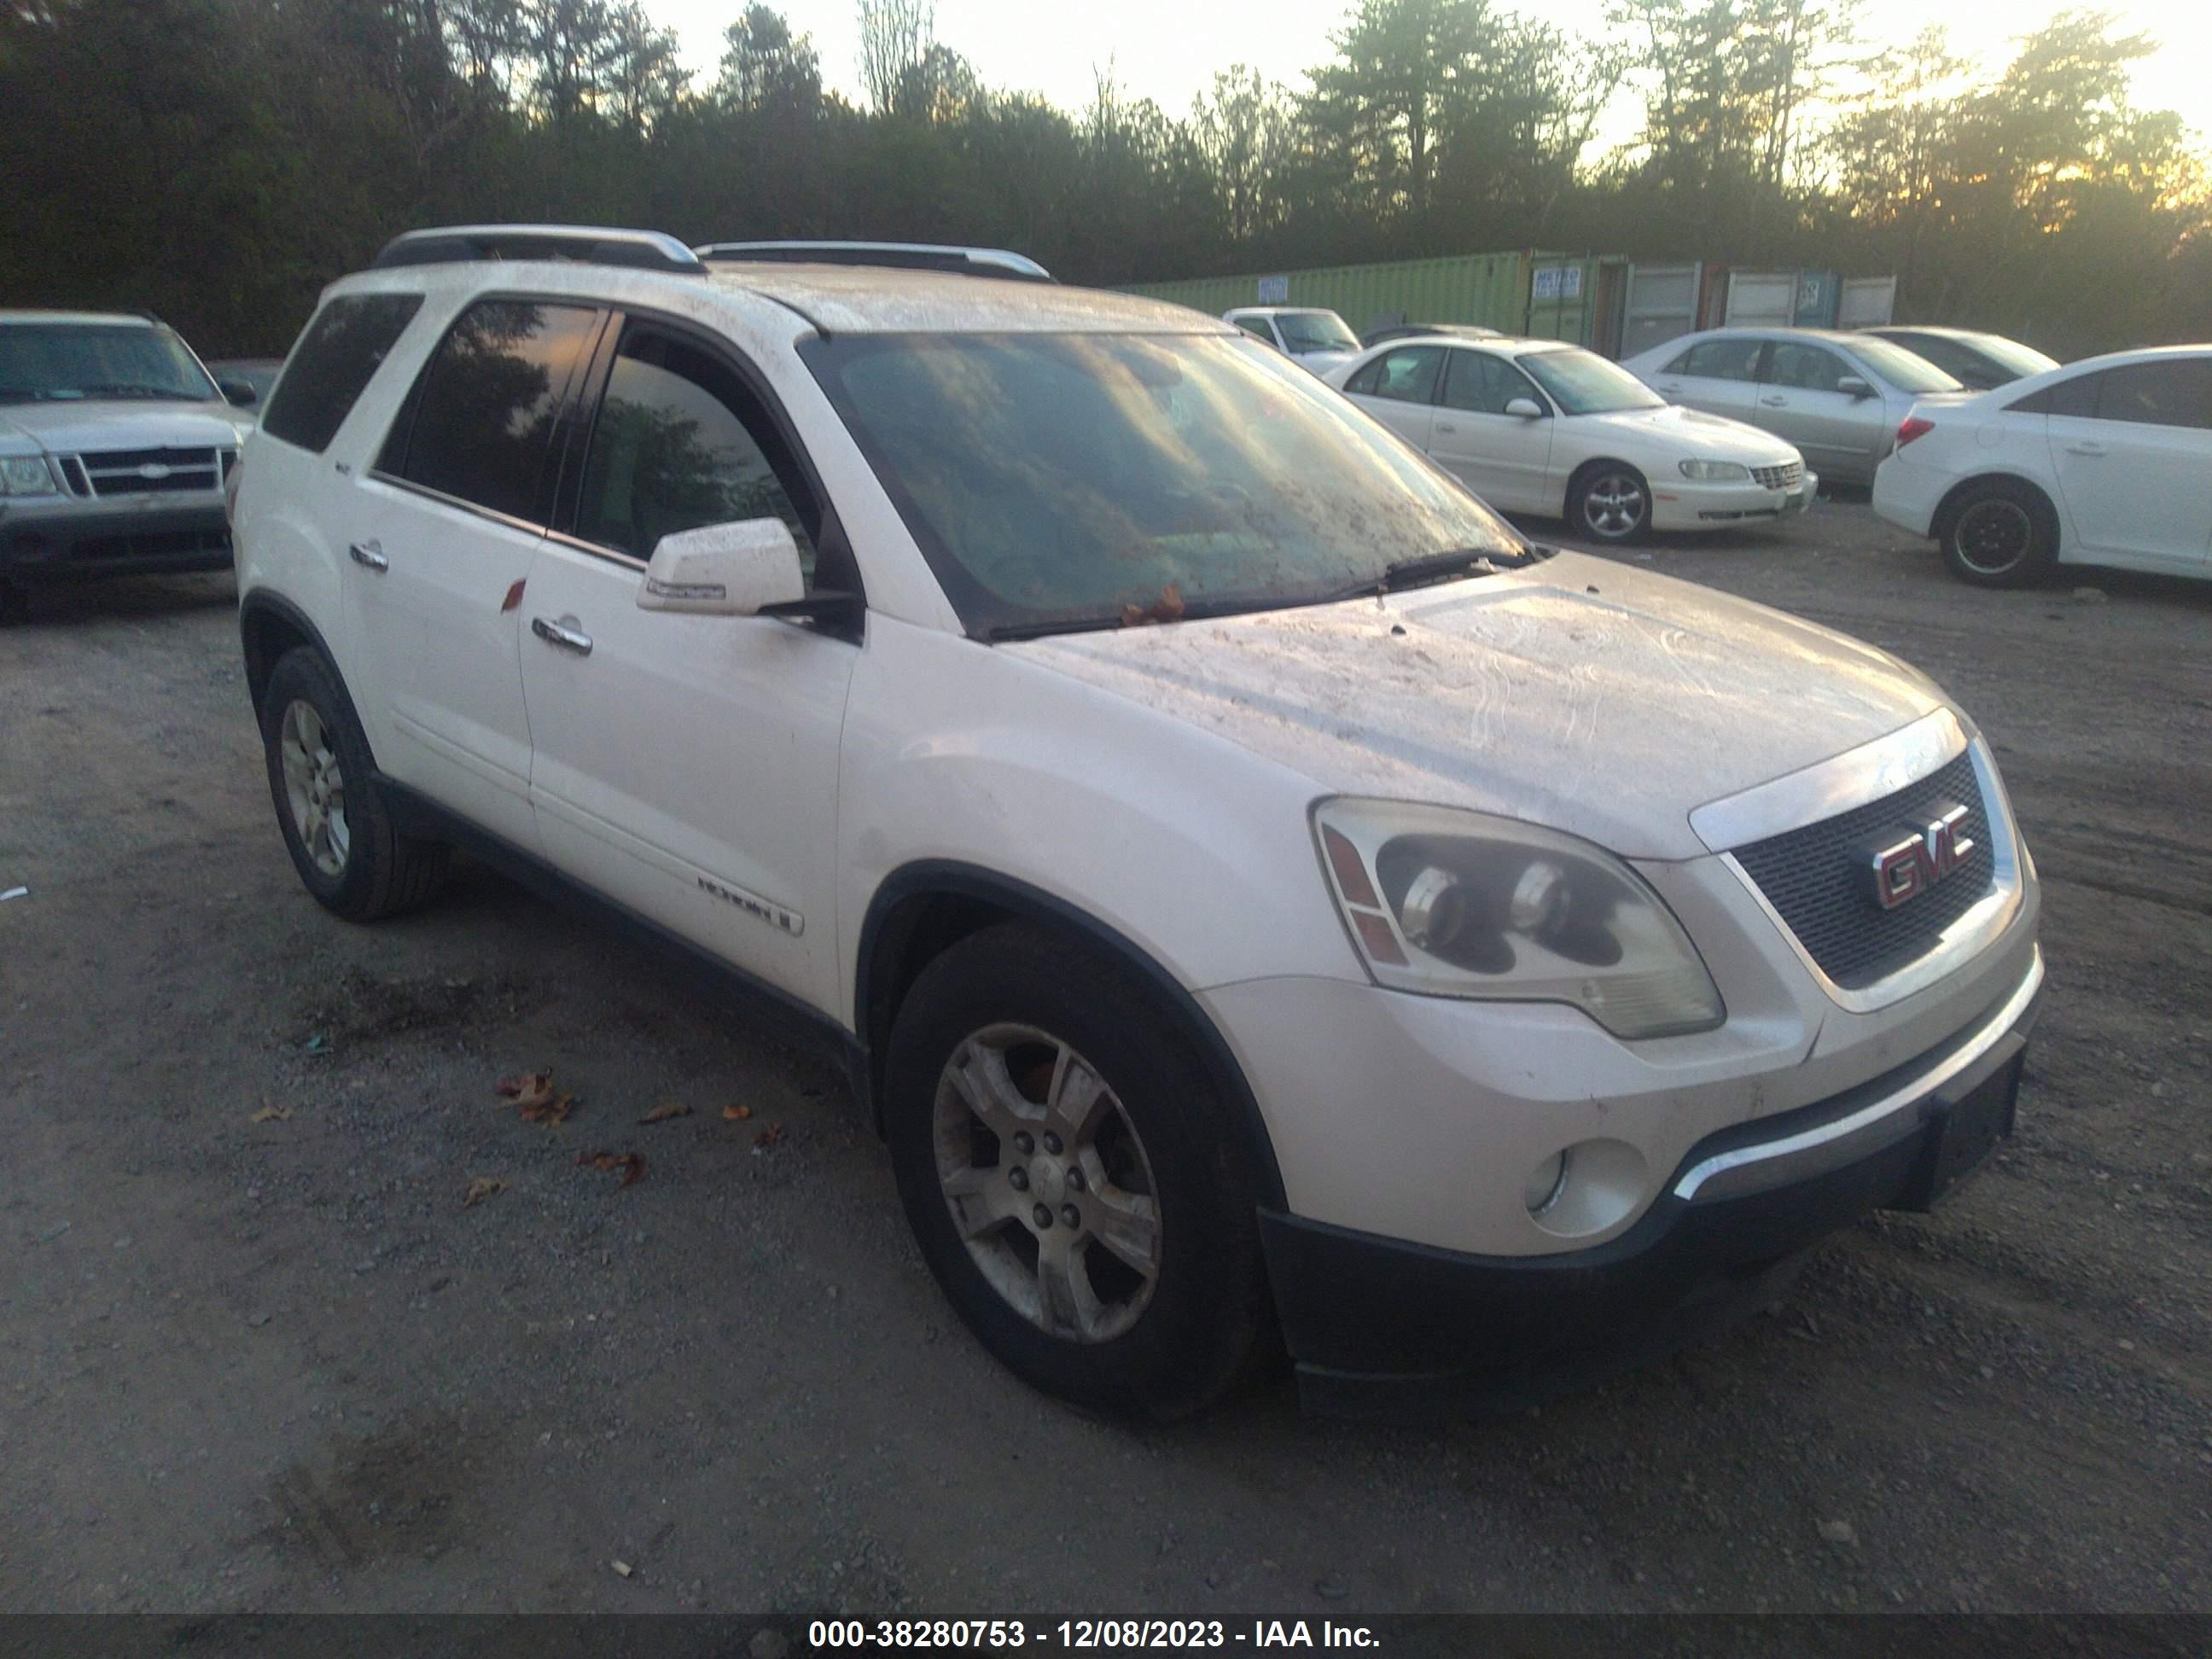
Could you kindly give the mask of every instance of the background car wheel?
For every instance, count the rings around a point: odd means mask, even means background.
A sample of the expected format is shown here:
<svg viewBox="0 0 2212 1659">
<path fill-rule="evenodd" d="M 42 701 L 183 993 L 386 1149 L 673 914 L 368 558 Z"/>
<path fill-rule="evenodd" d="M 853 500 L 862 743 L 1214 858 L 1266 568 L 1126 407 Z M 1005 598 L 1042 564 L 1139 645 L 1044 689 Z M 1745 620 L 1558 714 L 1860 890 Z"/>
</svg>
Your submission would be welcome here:
<svg viewBox="0 0 2212 1659">
<path fill-rule="evenodd" d="M 276 811 L 296 871 L 310 892 L 329 909 L 351 921 L 372 921 L 410 908 L 428 898 L 444 872 L 450 855 L 447 847 L 398 834 L 374 782 L 374 769 L 356 718 L 333 672 L 318 652 L 302 647 L 285 653 L 272 671 L 263 704 L 262 724 L 268 773 Z"/>
<path fill-rule="evenodd" d="M 2021 586 L 2043 578 L 2055 562 L 2058 531 L 2048 501 L 2029 486 L 1997 480 L 1973 486 L 1949 507 L 1940 538 L 1946 562 L 1955 576 L 1972 585 L 1996 587 Z"/>
<path fill-rule="evenodd" d="M 1576 477 L 1569 491 L 1567 518 L 1571 529 L 1605 543 L 1625 544 L 1642 538 L 1649 528 L 1651 511 L 1650 485 L 1635 468 L 1617 463 L 1601 463 L 1591 465 Z"/>
<path fill-rule="evenodd" d="M 30 598 L 27 589 L 0 578 L 0 627 L 27 622 L 30 613 Z"/>
<path fill-rule="evenodd" d="M 1079 947 L 1041 928 L 1008 923 L 959 941 L 925 969 L 900 1008 L 890 1042 L 884 1102 L 891 1156 L 904 1206 L 925 1259 L 961 1316 L 994 1357 L 1039 1390 L 1091 1408 L 1163 1420 L 1191 1414 L 1219 1400 L 1253 1365 L 1269 1318 L 1253 1185 L 1245 1152 L 1195 1057 L 1152 996 Z"/>
</svg>

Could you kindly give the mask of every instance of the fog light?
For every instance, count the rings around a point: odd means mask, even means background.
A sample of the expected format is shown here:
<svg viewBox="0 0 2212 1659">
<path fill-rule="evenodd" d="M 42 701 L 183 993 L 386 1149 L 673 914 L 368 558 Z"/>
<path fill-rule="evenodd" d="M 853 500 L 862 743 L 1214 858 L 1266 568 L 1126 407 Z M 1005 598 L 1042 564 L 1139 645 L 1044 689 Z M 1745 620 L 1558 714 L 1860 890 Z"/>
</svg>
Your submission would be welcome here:
<svg viewBox="0 0 2212 1659">
<path fill-rule="evenodd" d="M 1400 921 L 1407 939 L 1423 949 L 1437 952 L 1449 945 L 1460 929 L 1464 915 L 1464 902 L 1456 876 L 1433 866 L 1423 869 L 1409 885 L 1400 907 Z"/>
<path fill-rule="evenodd" d="M 1563 1150 L 1541 1162 L 1531 1171 L 1524 1188 L 1524 1201 L 1531 1216 L 1541 1216 L 1557 1203 L 1566 1187 L 1570 1160 L 1569 1152 Z"/>
</svg>

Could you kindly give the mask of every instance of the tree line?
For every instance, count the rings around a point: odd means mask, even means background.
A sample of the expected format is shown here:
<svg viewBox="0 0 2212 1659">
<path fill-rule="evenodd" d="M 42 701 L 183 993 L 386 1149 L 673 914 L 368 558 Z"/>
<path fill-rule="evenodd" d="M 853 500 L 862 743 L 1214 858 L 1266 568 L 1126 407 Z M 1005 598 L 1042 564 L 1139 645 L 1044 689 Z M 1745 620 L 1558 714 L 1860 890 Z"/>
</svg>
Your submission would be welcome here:
<svg viewBox="0 0 2212 1659">
<path fill-rule="evenodd" d="M 1107 72 L 1079 112 L 988 84 L 935 30 L 931 0 L 860 0 L 861 101 L 827 88 L 814 45 L 768 4 L 750 4 L 728 25 L 716 70 L 695 76 L 639 0 L 0 0 L 0 161 L 13 187 L 0 256 L 0 302 L 155 309 L 212 356 L 283 351 L 326 281 L 361 264 L 396 231 L 435 222 L 538 220 L 653 226 L 685 238 L 844 237 L 986 243 L 1021 248 L 1066 279 L 1101 284 L 1522 246 L 1899 275 L 1901 316 L 1998 328 L 2066 356 L 2156 340 L 2212 337 L 2212 196 L 2202 155 L 2178 116 L 2133 106 L 2129 70 L 2155 46 L 2098 12 L 2063 13 L 1992 64 L 1968 61 L 1939 27 L 1888 48 L 1860 39 L 1851 0 L 1612 0 L 1605 33 L 1585 39 L 1484 0 L 1358 0 L 1300 88 L 1231 66 L 1180 116 L 1123 93 Z M 1601 117 L 1622 98 L 1641 104 L 1634 143 L 1601 145 Z"/>
</svg>

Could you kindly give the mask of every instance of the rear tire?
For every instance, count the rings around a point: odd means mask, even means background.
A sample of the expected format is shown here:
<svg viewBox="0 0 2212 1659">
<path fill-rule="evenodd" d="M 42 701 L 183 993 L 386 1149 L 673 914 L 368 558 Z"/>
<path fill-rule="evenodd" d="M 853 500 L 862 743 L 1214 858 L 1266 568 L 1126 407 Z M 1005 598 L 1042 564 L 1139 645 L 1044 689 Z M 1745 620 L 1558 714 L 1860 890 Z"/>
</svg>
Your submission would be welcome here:
<svg viewBox="0 0 2212 1659">
<path fill-rule="evenodd" d="M 2023 586 L 2044 579 L 2055 564 L 2059 532 L 2048 500 L 2030 485 L 1997 478 L 1972 486 L 1947 508 L 1939 538 L 1946 562 L 1954 576 L 1972 585 L 1990 587 Z"/>
<path fill-rule="evenodd" d="M 1626 544 L 1642 540 L 1649 532 L 1652 509 L 1650 485 L 1639 471 L 1620 462 L 1601 462 L 1589 465 L 1573 479 L 1567 494 L 1566 515 L 1570 529 L 1607 544 Z"/>
<path fill-rule="evenodd" d="M 30 618 L 30 596 L 27 588 L 3 579 L 0 579 L 0 627 L 26 623 Z"/>
<path fill-rule="evenodd" d="M 395 829 L 356 716 L 334 672 L 318 651 L 301 646 L 283 655 L 271 672 L 263 703 L 261 725 L 272 799 L 289 852 L 304 885 L 324 907 L 350 921 L 371 921 L 415 908 L 430 897 L 446 872 L 451 853 L 444 845 L 402 835 Z"/>
<path fill-rule="evenodd" d="M 889 1043 L 884 1110 L 894 1173 L 921 1251 L 953 1307 L 990 1353 L 1033 1388 L 1086 1408 L 1159 1421 L 1189 1416 L 1216 1402 L 1252 1369 L 1269 1322 L 1249 1158 L 1203 1068 L 1155 997 L 1070 940 L 1026 923 L 989 927 L 955 944 L 923 969 L 899 1009 Z"/>
</svg>

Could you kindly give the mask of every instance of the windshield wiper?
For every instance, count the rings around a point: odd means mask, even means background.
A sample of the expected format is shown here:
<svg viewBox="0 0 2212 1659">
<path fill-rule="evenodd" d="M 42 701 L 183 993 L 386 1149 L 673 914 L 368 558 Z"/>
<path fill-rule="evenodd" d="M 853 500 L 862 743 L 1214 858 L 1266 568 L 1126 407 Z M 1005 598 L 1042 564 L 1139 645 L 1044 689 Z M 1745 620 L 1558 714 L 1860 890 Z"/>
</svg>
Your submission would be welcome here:
<svg viewBox="0 0 2212 1659">
<path fill-rule="evenodd" d="M 136 383 L 106 383 L 82 388 L 84 395 L 97 397 L 131 397 L 181 401 L 198 401 L 189 393 L 174 389 Z"/>
<path fill-rule="evenodd" d="M 1341 602 L 1347 599 L 1395 592 L 1466 575 L 1495 574 L 1503 569 L 1518 569 L 1554 556 L 1559 549 L 1528 542 L 1517 549 L 1465 549 L 1395 562 L 1382 573 L 1316 598 L 1234 597 L 1194 600 L 1181 605 L 1172 618 L 1149 617 L 1133 623 L 1126 610 L 1121 613 L 996 624 L 987 629 L 981 637 L 993 642 L 1018 641 L 1080 632 L 1115 630 L 1130 626 L 1152 626 L 1164 621 L 1193 621 Z"/>
<path fill-rule="evenodd" d="M 1002 623 L 988 628 L 983 636 L 993 642 L 1018 641 L 1085 631 L 1115 631 L 1134 627 L 1155 627 L 1176 623 L 1212 619 L 1285 608 L 1297 602 L 1267 597 L 1245 596 L 1195 599 L 1184 603 L 1178 598 L 1171 614 L 1146 614 L 1132 605 L 1114 614 L 1051 620 Z"/>
<path fill-rule="evenodd" d="M 1549 556 L 1552 550 L 1525 544 L 1519 550 L 1503 549 L 1463 549 L 1395 562 L 1387 566 L 1379 576 L 1367 577 L 1328 594 L 1322 603 L 1331 603 L 1371 595 L 1377 597 L 1417 586 L 1473 575 L 1488 575 L 1506 568 L 1519 568 Z"/>
</svg>

